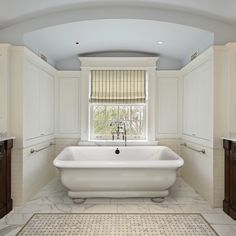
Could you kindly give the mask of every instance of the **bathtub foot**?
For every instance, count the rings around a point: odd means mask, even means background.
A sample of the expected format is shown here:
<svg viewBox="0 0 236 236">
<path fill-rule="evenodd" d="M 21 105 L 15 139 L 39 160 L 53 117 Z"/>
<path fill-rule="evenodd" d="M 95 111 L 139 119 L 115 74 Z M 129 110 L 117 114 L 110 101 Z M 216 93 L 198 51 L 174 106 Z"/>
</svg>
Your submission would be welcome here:
<svg viewBox="0 0 236 236">
<path fill-rule="evenodd" d="M 83 204 L 86 200 L 86 198 L 74 198 L 72 199 L 75 204 Z"/>
<path fill-rule="evenodd" d="M 166 199 L 163 197 L 154 197 L 156 198 L 151 198 L 151 201 L 155 203 L 161 203 Z"/>
</svg>

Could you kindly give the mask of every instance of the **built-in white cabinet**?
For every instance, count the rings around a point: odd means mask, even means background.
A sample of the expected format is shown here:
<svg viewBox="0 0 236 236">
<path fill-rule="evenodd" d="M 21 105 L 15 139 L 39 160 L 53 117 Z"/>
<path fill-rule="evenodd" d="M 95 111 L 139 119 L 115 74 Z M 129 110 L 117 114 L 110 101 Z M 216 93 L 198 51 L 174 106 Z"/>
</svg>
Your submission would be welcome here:
<svg viewBox="0 0 236 236">
<path fill-rule="evenodd" d="M 196 142 L 198 139 L 202 139 L 203 141 L 210 142 L 213 137 L 213 85 L 214 87 L 213 78 L 213 60 L 211 56 L 205 59 L 195 63 L 193 62 L 188 65 L 184 70 L 183 81 L 183 135 L 188 136 L 193 139 L 191 140 Z"/>
<path fill-rule="evenodd" d="M 165 138 L 174 137 L 178 137 L 179 133 L 178 134 L 179 108 L 179 75 L 178 71 L 159 71 L 157 74 L 157 94 L 156 92 L 157 98 L 157 137 Z"/>
<path fill-rule="evenodd" d="M 12 47 L 11 60 L 11 90 L 12 94 L 11 103 L 11 127 L 12 129 L 11 134 L 17 137 L 16 141 L 17 145 L 25 147 L 32 145 L 51 139 L 54 133 L 54 80 L 55 69 L 28 50 L 22 47 Z"/>
<path fill-rule="evenodd" d="M 54 130 L 53 128 L 54 126 L 53 122 L 54 116 L 54 78 L 49 74 L 32 63 L 26 59 L 25 64 L 24 89 L 24 102 L 25 106 L 24 113 L 24 134 L 26 140 L 28 140 L 42 136 L 47 135 L 53 134 Z"/>
<path fill-rule="evenodd" d="M 56 135 L 59 137 L 75 137 L 79 138 L 80 134 L 80 125 L 79 109 L 80 103 L 79 94 L 80 72 L 64 72 L 62 71 L 58 73 L 56 84 L 56 88 L 57 92 L 56 97 L 57 104 L 56 105 L 56 115 L 57 113 L 56 122 Z"/>
<path fill-rule="evenodd" d="M 8 82 L 9 78 L 9 62 L 8 64 L 9 58 L 9 46 L 11 45 L 5 44 L 1 44 L 0 47 L 0 132 L 7 132 L 8 130 L 8 110 L 9 108 L 8 104 L 9 96 L 9 86 Z"/>
</svg>

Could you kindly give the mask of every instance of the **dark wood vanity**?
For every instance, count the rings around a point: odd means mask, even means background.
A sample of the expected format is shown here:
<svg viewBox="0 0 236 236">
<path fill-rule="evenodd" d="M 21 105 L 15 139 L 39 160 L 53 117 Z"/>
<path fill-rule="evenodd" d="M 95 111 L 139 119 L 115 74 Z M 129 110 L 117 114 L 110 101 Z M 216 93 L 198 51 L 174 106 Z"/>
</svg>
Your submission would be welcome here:
<svg viewBox="0 0 236 236">
<path fill-rule="evenodd" d="M 225 213 L 226 213 L 234 219 L 236 220 L 236 140 L 224 139 L 223 140 L 223 145 L 225 152 L 225 195 L 223 203 L 223 209 Z"/>
<path fill-rule="evenodd" d="M 11 139 L 7 139 L 9 140 L 0 141 L 0 219 L 12 210 L 11 185 L 11 150 L 13 146 L 13 140 Z"/>
</svg>

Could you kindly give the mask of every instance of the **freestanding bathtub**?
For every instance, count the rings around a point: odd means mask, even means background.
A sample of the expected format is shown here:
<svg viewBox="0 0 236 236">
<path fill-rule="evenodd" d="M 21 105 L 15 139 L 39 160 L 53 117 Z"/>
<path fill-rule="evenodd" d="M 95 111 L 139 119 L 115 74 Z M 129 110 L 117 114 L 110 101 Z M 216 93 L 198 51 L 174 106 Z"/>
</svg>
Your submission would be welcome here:
<svg viewBox="0 0 236 236">
<path fill-rule="evenodd" d="M 140 197 L 163 198 L 168 195 L 168 189 L 175 183 L 177 170 L 184 164 L 183 159 L 167 147 L 161 146 L 142 146 L 118 147 L 110 147 L 106 146 L 98 147 L 72 146 L 64 149 L 55 159 L 53 163 L 60 171 L 62 184 L 68 189 L 68 194 L 72 199 L 99 197 Z"/>
</svg>

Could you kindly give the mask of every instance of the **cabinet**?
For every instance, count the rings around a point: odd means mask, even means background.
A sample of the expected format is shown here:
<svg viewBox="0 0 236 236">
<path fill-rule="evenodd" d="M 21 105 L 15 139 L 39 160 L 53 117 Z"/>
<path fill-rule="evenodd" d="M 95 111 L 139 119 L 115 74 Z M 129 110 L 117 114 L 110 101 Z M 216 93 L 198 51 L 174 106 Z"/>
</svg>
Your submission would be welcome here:
<svg viewBox="0 0 236 236">
<path fill-rule="evenodd" d="M 211 140 L 212 135 L 213 123 L 213 67 L 212 60 L 208 60 L 194 68 L 183 77 L 183 134 L 189 136 L 196 138 L 207 140 Z"/>
<path fill-rule="evenodd" d="M 9 97 L 8 85 L 9 69 L 9 63 L 8 65 L 9 57 L 9 45 L 7 44 L 0 44 L 0 132 L 4 132 L 8 131 L 9 125 L 8 120 L 8 109 L 9 107 L 7 106 Z"/>
<path fill-rule="evenodd" d="M 13 141 L 11 138 L 10 140 L 0 141 L 0 218 L 1 218 L 12 210 L 11 188 L 11 150 L 13 146 Z"/>
<path fill-rule="evenodd" d="M 223 210 L 234 219 L 236 220 L 236 141 L 233 141 L 224 139 L 223 141 L 223 145 L 225 152 L 225 194 L 223 204 Z"/>
<path fill-rule="evenodd" d="M 15 147 L 19 148 L 31 146 L 52 139 L 54 135 L 54 83 L 56 71 L 54 68 L 27 49 L 23 47 L 11 47 L 11 62 L 10 66 L 11 72 L 11 81 L 10 85 L 11 93 L 10 105 L 11 127 L 11 134 L 16 137 Z"/>
<path fill-rule="evenodd" d="M 32 63 L 27 60 L 25 63 L 25 67 L 24 86 L 25 90 L 24 97 L 24 106 L 25 104 L 24 115 L 25 113 L 24 120 L 25 124 L 24 133 L 25 139 L 28 140 L 36 138 L 41 136 L 53 134 L 54 104 L 54 81 L 53 77 L 46 72 L 42 70 Z"/>
</svg>

